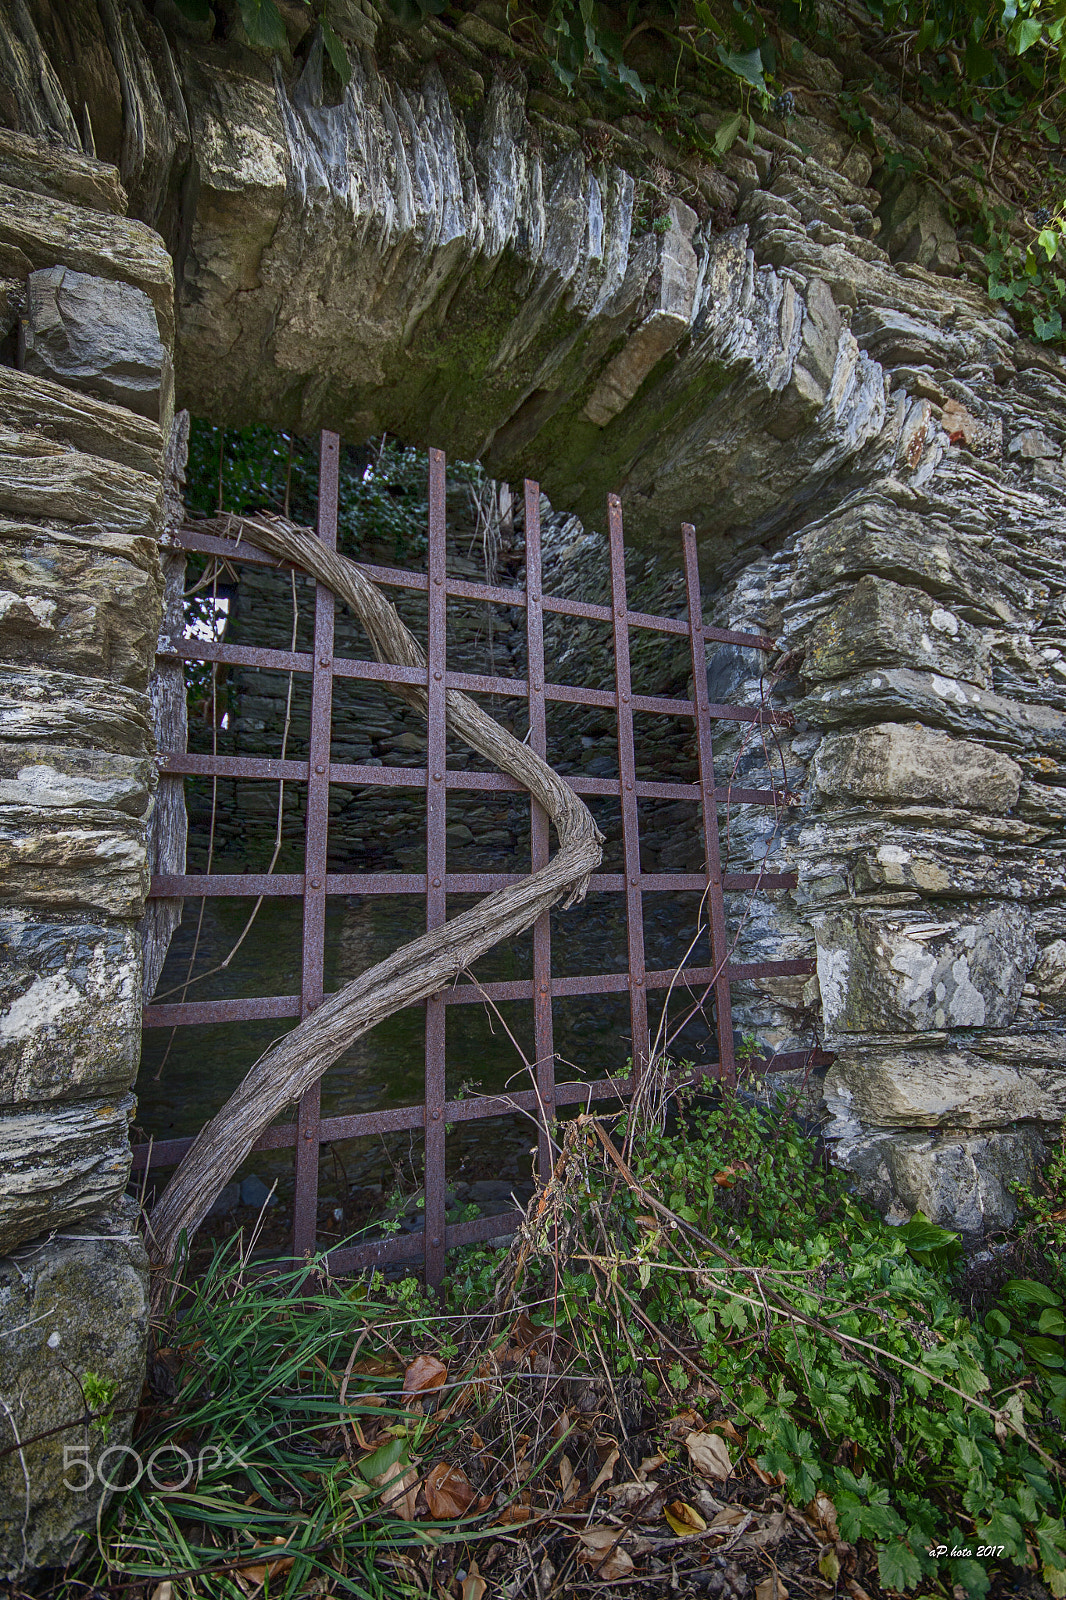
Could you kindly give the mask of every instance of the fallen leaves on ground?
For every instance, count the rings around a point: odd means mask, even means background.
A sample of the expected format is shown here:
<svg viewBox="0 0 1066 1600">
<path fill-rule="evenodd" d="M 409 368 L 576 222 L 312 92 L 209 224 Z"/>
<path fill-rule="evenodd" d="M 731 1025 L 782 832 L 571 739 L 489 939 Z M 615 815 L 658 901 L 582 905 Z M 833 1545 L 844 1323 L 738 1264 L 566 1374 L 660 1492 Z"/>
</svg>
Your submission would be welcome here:
<svg viewBox="0 0 1066 1600">
<path fill-rule="evenodd" d="M 582 1548 L 577 1559 L 591 1565 L 597 1577 L 605 1581 L 609 1581 L 625 1577 L 634 1570 L 634 1561 L 619 1543 L 623 1530 L 605 1525 L 593 1527 L 579 1531 L 577 1536 Z"/>
<path fill-rule="evenodd" d="M 431 1517 L 440 1520 L 452 1520 L 462 1517 L 476 1499 L 475 1491 L 461 1469 L 440 1461 L 431 1468 L 425 1479 L 424 1492 Z"/>
<path fill-rule="evenodd" d="M 708 1430 L 690 1432 L 684 1440 L 692 1466 L 702 1477 L 723 1482 L 732 1475 L 733 1465 L 727 1445 L 719 1433 Z"/>
<path fill-rule="evenodd" d="M 789 1591 L 777 1573 L 775 1571 L 770 1577 L 756 1585 L 755 1592 L 755 1600 L 788 1600 Z"/>
<path fill-rule="evenodd" d="M 683 1536 L 706 1531 L 708 1526 L 707 1522 L 697 1510 L 688 1503 L 678 1499 L 664 1506 L 664 1516 L 672 1530 L 679 1536 Z"/>
<path fill-rule="evenodd" d="M 240 1587 L 248 1594 L 265 1584 L 268 1577 L 272 1580 L 278 1578 L 291 1569 L 294 1564 L 295 1557 L 287 1555 L 274 1560 L 270 1560 L 236 1569 L 234 1575 Z M 288 1541 L 280 1535 L 273 1539 L 273 1546 L 285 1546 Z M 258 1553 L 259 1546 L 253 1553 Z"/>
<path fill-rule="evenodd" d="M 461 1600 L 482 1600 L 487 1590 L 487 1581 L 480 1574 L 476 1560 L 471 1563 L 467 1576 L 463 1581 L 461 1596 Z"/>
<path fill-rule="evenodd" d="M 442 1387 L 448 1377 L 448 1368 L 436 1357 L 425 1353 L 416 1357 L 407 1368 L 404 1377 L 403 1392 L 404 1396 L 414 1396 L 432 1392 Z"/>
</svg>

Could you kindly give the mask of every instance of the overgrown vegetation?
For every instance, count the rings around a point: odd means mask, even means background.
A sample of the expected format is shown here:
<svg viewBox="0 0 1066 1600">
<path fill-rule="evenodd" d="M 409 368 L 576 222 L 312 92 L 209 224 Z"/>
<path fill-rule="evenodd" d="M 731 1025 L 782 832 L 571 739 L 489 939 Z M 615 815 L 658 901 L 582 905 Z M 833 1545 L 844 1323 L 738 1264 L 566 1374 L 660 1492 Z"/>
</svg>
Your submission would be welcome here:
<svg viewBox="0 0 1066 1600">
<path fill-rule="evenodd" d="M 444 1300 L 428 1297 L 415 1280 L 330 1280 L 320 1266 L 264 1277 L 233 1242 L 183 1295 L 159 1341 L 134 1446 L 154 1466 L 105 1517 L 98 1544 L 52 1592 L 151 1595 L 165 1579 L 173 1599 L 321 1593 L 486 1600 L 522 1592 L 565 1595 L 591 1583 L 603 1596 L 783 1592 L 941 1596 L 1013 1593 L 1019 1568 L 1038 1569 L 1053 1596 L 1066 1594 L 1062 1428 L 1062 1259 L 1054 1245 L 1065 1214 L 1061 1152 L 1022 1229 L 1034 1276 L 994 1286 L 987 1310 L 967 1318 L 958 1241 L 920 1219 L 893 1229 L 859 1205 L 785 1107 L 760 1108 L 729 1099 L 682 1103 L 663 1130 L 582 1117 L 564 1127 L 557 1168 L 509 1253 L 479 1248 L 456 1254 Z M 1049 1331 L 1034 1333 L 1032 1305 Z"/>
<path fill-rule="evenodd" d="M 651 120 L 664 138 L 714 161 L 738 138 L 754 138 L 757 119 L 769 119 L 804 144 L 791 119 L 807 106 L 802 63 L 806 48 L 837 58 L 843 35 L 860 42 L 874 68 L 833 95 L 818 92 L 818 115 L 837 121 L 870 147 L 886 175 L 918 176 L 945 196 L 950 214 L 982 261 L 988 289 L 1041 341 L 1061 340 L 1066 292 L 1066 190 L 1060 158 L 1061 101 L 1066 83 L 1066 16 L 1059 0 L 869 0 L 864 11 L 816 0 L 670 0 L 612 5 L 596 0 L 555 0 L 534 9 L 510 0 L 504 10 L 511 36 L 571 94 L 594 89 L 601 99 L 598 116 L 637 112 Z M 276 0 L 175 0 L 185 15 L 229 33 L 239 21 L 244 37 L 257 48 L 286 52 L 290 40 Z M 352 73 L 335 0 L 303 0 L 342 88 Z M 902 143 L 893 130 L 905 102 L 948 134 L 957 151 L 946 188 L 942 150 Z M 413 29 L 433 18 L 458 21 L 470 5 L 446 0 L 382 0 L 386 16 Z M 709 136 L 688 108 L 683 91 L 695 84 L 735 108 Z M 651 38 L 661 47 L 650 67 L 641 59 Z"/>
<path fill-rule="evenodd" d="M 192 516 L 211 516 L 223 511 L 246 515 L 265 510 L 285 515 L 301 525 L 314 526 L 317 514 L 319 440 L 257 424 L 240 429 L 216 427 L 200 419 L 193 419 L 190 432 L 186 504 Z M 358 446 L 342 443 L 339 482 L 338 549 L 352 557 L 367 545 L 388 545 L 397 561 L 425 549 L 424 529 L 428 513 L 426 453 L 385 436 Z"/>
</svg>

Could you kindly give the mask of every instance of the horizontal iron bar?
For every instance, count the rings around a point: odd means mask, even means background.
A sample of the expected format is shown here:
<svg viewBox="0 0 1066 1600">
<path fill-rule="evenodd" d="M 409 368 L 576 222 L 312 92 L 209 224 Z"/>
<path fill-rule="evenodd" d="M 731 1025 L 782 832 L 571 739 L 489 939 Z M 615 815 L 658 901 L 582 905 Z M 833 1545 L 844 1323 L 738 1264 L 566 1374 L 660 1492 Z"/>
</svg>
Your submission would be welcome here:
<svg viewBox="0 0 1066 1600">
<path fill-rule="evenodd" d="M 194 526 L 187 524 L 169 537 L 168 542 L 179 547 L 247 564 L 280 567 L 286 564 L 269 556 L 247 541 L 237 542 L 198 532 Z M 524 609 L 526 605 L 525 590 L 471 582 L 449 577 L 445 584 L 445 594 Z M 374 582 L 426 592 L 428 585 L 427 575 L 357 562 L 360 571 Z M 544 610 L 612 624 L 613 614 L 609 607 L 545 595 L 541 598 Z M 705 625 L 702 632 L 706 640 L 769 651 L 777 650 L 777 642 L 765 635 L 724 629 Z M 628 611 L 626 620 L 629 627 L 688 636 L 689 629 L 687 621 Z"/>
<path fill-rule="evenodd" d="M 209 1001 L 188 1001 L 170 1004 L 163 1002 L 146 1006 L 142 1013 L 142 1028 L 160 1028 L 184 1025 L 201 1025 L 240 1021 L 273 1019 L 299 1016 L 300 995 L 285 996 L 261 996 Z"/>
<path fill-rule="evenodd" d="M 393 1235 L 378 1241 L 369 1241 L 359 1245 L 338 1248 L 327 1252 L 326 1261 L 329 1272 L 337 1276 L 374 1268 L 394 1262 L 421 1259 L 425 1248 L 423 1233 Z M 491 1216 L 477 1218 L 465 1223 L 446 1226 L 444 1236 L 446 1250 L 514 1233 L 522 1220 L 523 1212 L 513 1210 Z"/>
<path fill-rule="evenodd" d="M 166 775 L 216 776 L 260 780 L 308 781 L 308 762 L 267 757 L 171 752 L 157 756 L 158 771 Z M 426 788 L 425 767 L 388 767 L 330 763 L 329 781 L 339 785 Z M 526 792 L 520 783 L 506 774 L 448 769 L 445 776 L 446 789 Z M 732 785 L 715 789 L 718 804 L 759 804 L 784 809 L 799 803 L 790 793 L 768 789 L 752 789 Z M 638 799 L 703 799 L 700 785 L 638 780 L 634 788 Z M 619 795 L 621 778 L 608 779 L 564 774 L 563 779 L 575 793 L 609 798 Z"/>
<path fill-rule="evenodd" d="M 382 1111 L 321 1118 L 319 1138 L 323 1143 L 341 1139 L 371 1136 L 423 1127 L 425 1119 L 424 1106 L 393 1107 Z M 448 1101 L 444 1104 L 443 1119 L 446 1123 L 461 1122 L 538 1110 L 536 1090 L 524 1089 L 507 1095 Z M 555 1104 L 579 1104 L 589 1100 L 624 1098 L 630 1092 L 628 1078 L 608 1078 L 583 1082 L 562 1083 L 555 1086 Z M 194 1142 L 192 1137 L 134 1146 L 134 1170 L 144 1170 L 151 1155 L 151 1167 L 171 1166 L 180 1161 Z M 293 1122 L 273 1125 L 252 1146 L 252 1151 L 294 1147 L 297 1137 L 297 1124 Z"/>
<path fill-rule="evenodd" d="M 156 874 L 151 881 L 149 898 L 218 897 L 303 897 L 306 877 L 302 874 L 211 874 Z M 392 873 L 327 874 L 326 895 L 425 895 L 426 874 L 396 872 Z M 528 873 L 446 873 L 444 883 L 446 894 L 487 894 L 523 882 Z M 645 893 L 704 890 L 707 883 L 706 873 L 641 874 L 640 886 Z M 725 874 L 721 882 L 725 890 L 793 888 L 797 882 L 797 873 Z M 589 892 L 623 892 L 626 886 L 624 874 L 593 874 L 589 881 Z"/>
<path fill-rule="evenodd" d="M 145 1007 L 142 1017 L 142 1027 L 164 1027 L 295 1016 L 299 1014 L 298 996 L 274 996 L 214 1001 L 191 1001 L 170 1005 L 162 1003 Z M 442 991 L 445 1004 L 475 1004 L 485 1000 L 532 1000 L 533 980 L 525 979 L 455 986 Z M 630 977 L 627 972 L 554 978 L 549 988 L 552 998 L 570 998 L 596 994 L 629 992 Z M 817 968 L 813 958 L 727 964 L 726 973 L 731 982 L 767 977 L 813 976 Z M 666 988 L 673 984 L 689 986 L 713 982 L 717 969 L 709 967 L 648 970 L 645 981 L 648 989 Z"/>
<path fill-rule="evenodd" d="M 321 1119 L 320 1138 L 321 1143 L 421 1127 L 425 1123 L 423 1106 L 407 1106 L 381 1111 Z M 446 1102 L 443 1119 L 450 1124 L 538 1109 L 536 1091 L 529 1089 L 502 1096 L 481 1097 Z M 570 1105 L 616 1098 L 624 1101 L 632 1091 L 628 1077 L 560 1083 L 555 1086 L 555 1105 Z M 177 1165 L 195 1141 L 190 1137 L 134 1146 L 132 1169 L 142 1171 L 150 1164 L 153 1169 Z M 780 1053 L 750 1064 L 749 1070 L 761 1073 L 793 1070 L 830 1064 L 837 1058 L 832 1053 L 816 1049 Z M 265 1131 L 252 1147 L 253 1151 L 294 1147 L 296 1140 L 296 1123 L 281 1123 Z M 717 1078 L 718 1063 L 706 1063 L 693 1068 L 688 1076 Z"/>
</svg>

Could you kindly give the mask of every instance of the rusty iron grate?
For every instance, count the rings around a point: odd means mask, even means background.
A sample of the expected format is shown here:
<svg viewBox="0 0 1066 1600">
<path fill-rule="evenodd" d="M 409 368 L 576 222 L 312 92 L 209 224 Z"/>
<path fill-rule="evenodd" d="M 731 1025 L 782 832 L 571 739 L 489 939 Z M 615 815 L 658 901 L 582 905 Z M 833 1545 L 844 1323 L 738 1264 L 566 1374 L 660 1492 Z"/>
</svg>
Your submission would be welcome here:
<svg viewBox="0 0 1066 1600">
<path fill-rule="evenodd" d="M 317 584 L 312 653 L 187 640 L 172 641 L 176 658 L 310 674 L 312 681 L 309 760 L 174 753 L 158 757 L 164 774 L 287 780 L 307 784 L 304 874 L 157 874 L 149 890 L 153 897 L 290 896 L 304 902 L 300 994 L 148 1005 L 143 1016 L 146 1029 L 307 1016 L 323 1001 L 326 896 L 411 894 L 425 897 L 427 930 L 442 925 L 448 894 L 484 894 L 519 880 L 521 874 L 447 872 L 444 806 L 449 790 L 521 790 L 510 775 L 447 769 L 445 695 L 447 688 L 527 699 L 531 748 L 546 758 L 546 701 L 609 708 L 617 718 L 619 778 L 566 777 L 576 793 L 620 799 L 624 872 L 594 874 L 589 891 L 625 894 L 628 971 L 553 978 L 548 913 L 533 929 L 533 974 L 530 979 L 457 985 L 426 1000 L 424 1103 L 380 1111 L 323 1118 L 318 1086 L 302 1097 L 295 1123 L 274 1124 L 253 1148 L 295 1150 L 294 1255 L 316 1251 L 319 1152 L 332 1141 L 418 1128 L 424 1131 L 425 1231 L 329 1251 L 330 1270 L 341 1272 L 423 1257 L 428 1283 L 442 1280 L 447 1250 L 505 1233 L 518 1220 L 515 1213 L 446 1224 L 445 1130 L 450 1123 L 527 1111 L 539 1120 L 538 1172 L 544 1180 L 551 1172 L 552 1146 L 547 1125 L 560 1107 L 628 1097 L 650 1050 L 647 992 L 681 985 L 713 996 L 718 1059 L 696 1073 L 736 1083 L 730 988 L 737 979 L 813 974 L 811 959 L 739 963 L 730 961 L 723 891 L 793 888 L 794 873 L 722 873 L 717 806 L 734 803 L 783 807 L 790 799 L 782 790 L 715 787 L 712 727 L 717 720 L 788 726 L 790 717 L 767 708 L 709 703 L 706 664 L 707 642 L 773 651 L 773 639 L 704 625 L 694 528 L 681 529 L 688 614 L 684 620 L 631 611 L 627 601 L 621 504 L 609 496 L 610 607 L 542 593 L 539 484 L 525 481 L 525 589 L 451 579 L 446 572 L 445 456 L 436 449 L 429 454 L 428 570 L 424 573 L 359 564 L 373 582 L 428 594 L 428 745 L 426 768 L 361 766 L 330 761 L 332 685 L 337 676 L 381 682 L 422 682 L 421 671 L 334 656 L 334 596 Z M 420 787 L 426 794 L 426 871 L 350 874 L 326 871 L 329 785 Z M 532 1002 L 536 1084 L 511 1094 L 447 1101 L 445 1088 L 446 1008 L 488 1000 Z M 553 999 L 629 993 L 634 1074 L 591 1081 L 556 1082 L 553 1046 Z M 447 671 L 446 622 L 448 596 L 526 610 L 528 679 Z M 648 971 L 645 962 L 642 903 L 644 893 L 687 890 L 705 895 L 712 964 Z M 611 623 L 615 666 L 615 692 L 549 682 L 544 665 L 544 616 L 547 612 Z M 645 798 L 701 801 L 705 872 L 640 872 L 638 801 Z M 699 783 L 637 780 L 634 744 L 635 711 L 696 720 Z M 694 701 L 632 693 L 628 634 L 634 628 L 688 636 L 692 655 Z M 324 431 L 320 449 L 318 536 L 336 548 L 340 438 Z M 239 545 L 187 526 L 175 539 L 182 548 L 239 563 L 278 568 L 284 565 L 242 540 Z M 187 1138 L 141 1145 L 134 1149 L 134 1169 L 173 1167 L 193 1143 Z M 549 852 L 547 815 L 531 798 L 531 871 L 547 863 Z M 819 1050 L 773 1055 L 758 1070 L 796 1070 L 822 1058 Z"/>
</svg>

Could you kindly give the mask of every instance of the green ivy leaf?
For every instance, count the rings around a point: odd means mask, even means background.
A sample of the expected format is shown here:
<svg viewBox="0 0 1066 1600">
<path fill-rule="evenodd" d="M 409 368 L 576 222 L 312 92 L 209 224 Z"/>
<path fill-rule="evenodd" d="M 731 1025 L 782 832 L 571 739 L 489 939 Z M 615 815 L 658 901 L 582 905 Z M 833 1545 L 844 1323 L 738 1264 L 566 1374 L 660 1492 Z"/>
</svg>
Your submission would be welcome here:
<svg viewBox="0 0 1066 1600">
<path fill-rule="evenodd" d="M 201 23 L 212 20 L 212 12 L 207 0 L 175 0 L 176 7 L 183 15 L 193 22 Z"/>
<path fill-rule="evenodd" d="M 1044 250 L 1049 261 L 1055 257 L 1059 247 L 1060 237 L 1056 230 L 1049 228 L 1045 228 L 1038 234 L 1038 243 Z"/>
<path fill-rule="evenodd" d="M 990 75 L 995 70 L 996 60 L 992 53 L 977 40 L 971 37 L 966 41 L 965 56 L 965 69 L 968 77 L 975 82 L 979 81 Z M 971 110 L 971 116 L 978 109 L 976 100 Z"/>
<path fill-rule="evenodd" d="M 1062 1305 L 1062 1297 L 1046 1285 L 1035 1280 L 1027 1279 L 1010 1279 L 1003 1285 L 1003 1293 L 1011 1302 L 1023 1305 L 1058 1306 Z"/>
<path fill-rule="evenodd" d="M 755 48 L 745 53 L 731 52 L 720 45 L 716 48 L 719 59 L 727 70 L 761 92 L 765 92 L 766 88 L 763 71 L 763 63 L 759 49 Z"/>
<path fill-rule="evenodd" d="M 617 61 L 616 66 L 618 81 L 636 93 L 642 102 L 646 102 L 648 91 L 637 73 L 621 61 Z"/>
<path fill-rule="evenodd" d="M 725 154 L 732 146 L 739 134 L 744 122 L 744 114 L 738 112 L 721 124 L 715 132 L 714 141 L 715 151 L 720 155 Z"/>
<path fill-rule="evenodd" d="M 890 1590 L 905 1591 L 915 1588 L 922 1576 L 922 1568 L 917 1556 L 903 1539 L 895 1539 L 878 1549 L 878 1568 L 881 1581 Z"/>
<path fill-rule="evenodd" d="M 287 43 L 287 37 L 282 19 L 274 0 L 239 0 L 241 18 L 249 41 L 252 45 L 272 50 L 284 49 Z"/>
<path fill-rule="evenodd" d="M 1034 18 L 1020 19 L 1011 30 L 1009 37 L 1010 44 L 1016 54 L 1021 55 L 1037 43 L 1043 33 L 1043 26 L 1041 22 Z"/>
<path fill-rule="evenodd" d="M 330 60 L 343 86 L 347 88 L 352 76 L 352 69 L 345 46 L 327 22 L 322 21 L 323 44 Z"/>
<path fill-rule="evenodd" d="M 1066 1367 L 1066 1353 L 1060 1343 L 1054 1339 L 1043 1337 L 1034 1337 L 1023 1340 L 1024 1347 L 1029 1355 L 1043 1366 L 1055 1369 Z"/>
</svg>

